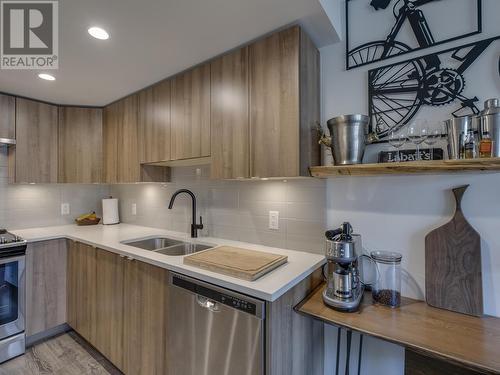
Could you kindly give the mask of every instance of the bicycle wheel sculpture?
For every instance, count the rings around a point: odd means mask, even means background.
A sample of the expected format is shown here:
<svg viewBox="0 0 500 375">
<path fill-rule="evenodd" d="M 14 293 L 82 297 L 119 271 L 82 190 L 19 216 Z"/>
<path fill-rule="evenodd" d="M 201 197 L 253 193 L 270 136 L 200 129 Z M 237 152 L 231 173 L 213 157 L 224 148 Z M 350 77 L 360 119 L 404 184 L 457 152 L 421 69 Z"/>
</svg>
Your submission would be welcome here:
<svg viewBox="0 0 500 375">
<path fill-rule="evenodd" d="M 350 69 L 414 51 L 474 35 L 482 31 L 481 0 L 346 0 L 346 69 Z"/>
<path fill-rule="evenodd" d="M 370 131 L 376 134 L 380 140 L 385 138 L 391 130 L 398 130 L 412 119 L 423 105 L 438 107 L 458 102 L 460 105 L 455 107 L 451 115 L 458 116 L 480 113 L 476 105 L 479 100 L 476 95 L 465 94 L 465 74 L 469 68 L 489 46 L 498 40 L 500 36 L 498 36 L 462 46 L 375 69 L 369 71 L 368 77 L 369 112 L 371 119 Z M 444 66 L 443 61 L 449 61 L 451 66 Z"/>
</svg>

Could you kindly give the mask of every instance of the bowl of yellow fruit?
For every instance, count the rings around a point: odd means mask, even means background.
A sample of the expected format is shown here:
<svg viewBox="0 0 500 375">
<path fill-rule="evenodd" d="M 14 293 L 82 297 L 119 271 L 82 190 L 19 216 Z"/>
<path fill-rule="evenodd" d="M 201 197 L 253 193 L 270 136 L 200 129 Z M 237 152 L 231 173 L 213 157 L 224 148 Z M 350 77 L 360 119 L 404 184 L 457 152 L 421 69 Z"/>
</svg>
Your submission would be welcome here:
<svg viewBox="0 0 500 375">
<path fill-rule="evenodd" d="M 83 226 L 88 225 L 96 225 L 100 222 L 101 218 L 97 217 L 95 212 L 91 212 L 93 213 L 89 213 L 81 215 L 75 219 L 77 225 Z"/>
</svg>

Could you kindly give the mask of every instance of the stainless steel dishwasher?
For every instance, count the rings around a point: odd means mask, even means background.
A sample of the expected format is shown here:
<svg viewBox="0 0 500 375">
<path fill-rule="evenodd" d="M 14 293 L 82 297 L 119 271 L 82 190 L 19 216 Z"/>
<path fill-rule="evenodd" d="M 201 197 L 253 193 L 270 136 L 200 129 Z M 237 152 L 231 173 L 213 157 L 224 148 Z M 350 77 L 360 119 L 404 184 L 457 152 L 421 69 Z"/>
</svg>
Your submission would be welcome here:
<svg viewBox="0 0 500 375">
<path fill-rule="evenodd" d="M 167 365 L 169 374 L 184 375 L 264 375 L 264 342 L 265 336 L 264 329 L 265 305 L 264 301 L 253 298 L 181 275 L 171 274 L 168 296 L 168 304 Z"/>
</svg>

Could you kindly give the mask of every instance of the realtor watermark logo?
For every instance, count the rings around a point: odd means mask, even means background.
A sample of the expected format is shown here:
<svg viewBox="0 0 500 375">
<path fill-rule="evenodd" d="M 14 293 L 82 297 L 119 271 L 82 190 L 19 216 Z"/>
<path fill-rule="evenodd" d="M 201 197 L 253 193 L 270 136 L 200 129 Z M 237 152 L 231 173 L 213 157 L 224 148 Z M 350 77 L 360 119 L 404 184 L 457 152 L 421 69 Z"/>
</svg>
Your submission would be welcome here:
<svg viewBox="0 0 500 375">
<path fill-rule="evenodd" d="M 1 0 L 0 5 L 1 38 L 0 47 L 0 69 L 58 69 L 58 1 L 31 1 Z"/>
</svg>

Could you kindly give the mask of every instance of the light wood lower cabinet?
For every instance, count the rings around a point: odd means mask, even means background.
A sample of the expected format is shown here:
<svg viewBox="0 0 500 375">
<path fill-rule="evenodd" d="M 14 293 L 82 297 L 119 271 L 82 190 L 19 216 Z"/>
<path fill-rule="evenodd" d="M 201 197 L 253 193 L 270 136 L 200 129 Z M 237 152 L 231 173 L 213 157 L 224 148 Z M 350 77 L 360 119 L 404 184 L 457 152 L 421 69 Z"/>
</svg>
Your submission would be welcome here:
<svg viewBox="0 0 500 375">
<path fill-rule="evenodd" d="M 168 373 L 168 361 L 175 361 L 177 358 L 170 358 L 167 346 L 168 328 L 175 329 L 175 322 L 169 322 L 169 295 L 172 296 L 169 284 L 169 271 L 140 261 L 134 260 L 101 249 L 68 240 L 67 271 L 67 310 L 68 324 L 122 371 L 128 375 L 178 375 Z M 266 304 L 266 375 L 300 375 L 305 374 L 318 375 L 323 373 L 323 324 L 294 312 L 293 307 L 299 302 L 321 282 L 321 269 L 318 270 L 274 302 Z M 176 302 L 170 298 L 170 303 Z"/>
<path fill-rule="evenodd" d="M 26 335 L 29 336 L 45 331 L 60 325 L 66 323 L 66 259 L 67 255 L 66 240 L 55 240 L 32 243 L 28 245 L 26 253 Z"/>
<path fill-rule="evenodd" d="M 96 282 L 97 286 L 96 297 L 96 318 L 95 322 L 96 330 L 96 335 L 95 342 L 91 342 L 98 350 L 116 366 L 123 370 L 123 362 L 127 354 L 123 349 L 123 331 L 124 327 L 123 323 L 124 295 L 124 268 L 125 262 L 123 258 L 116 254 L 100 249 L 96 249 Z"/>
<path fill-rule="evenodd" d="M 124 338 L 123 349 L 125 354 L 124 359 L 124 370 L 125 374 L 146 375 L 163 375 L 167 373 L 166 363 L 167 313 L 168 283 L 168 271 L 139 261 L 126 261 L 124 283 Z"/>
<path fill-rule="evenodd" d="M 67 302 L 68 324 L 83 337 L 91 343 L 95 343 L 97 335 L 97 278 L 97 251 L 95 247 L 69 240 L 68 242 L 67 273 Z"/>
<path fill-rule="evenodd" d="M 312 375 L 324 375 L 324 323 L 302 315 L 294 311 L 294 307 L 300 302 L 322 282 L 322 272 L 319 268 L 312 274 L 271 304 L 267 302 L 266 321 L 266 375 L 301 375 L 305 374 Z"/>
<path fill-rule="evenodd" d="M 98 350 L 117 367 L 126 374 L 141 375 L 166 375 L 166 355 L 167 291 L 168 271 L 136 260 L 130 260 L 119 255 L 69 240 L 68 269 L 68 324 Z"/>
</svg>

